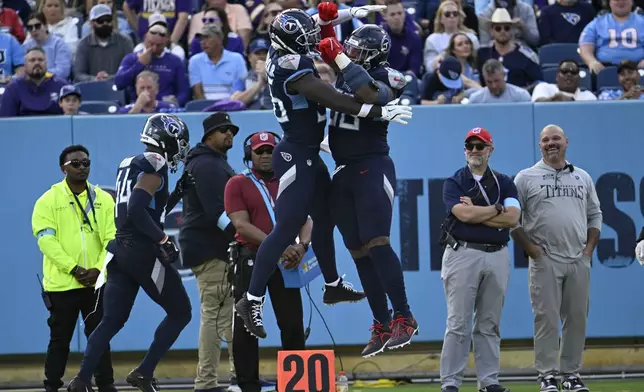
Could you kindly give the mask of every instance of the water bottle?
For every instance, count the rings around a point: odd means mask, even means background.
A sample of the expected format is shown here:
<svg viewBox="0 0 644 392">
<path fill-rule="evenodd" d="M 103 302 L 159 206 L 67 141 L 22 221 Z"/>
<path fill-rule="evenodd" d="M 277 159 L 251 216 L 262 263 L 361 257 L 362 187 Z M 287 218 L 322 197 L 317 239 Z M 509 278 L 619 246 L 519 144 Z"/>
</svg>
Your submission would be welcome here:
<svg viewBox="0 0 644 392">
<path fill-rule="evenodd" d="M 344 371 L 340 371 L 337 378 L 336 387 L 336 392 L 349 392 L 349 384 L 348 379 L 345 372 Z"/>
</svg>

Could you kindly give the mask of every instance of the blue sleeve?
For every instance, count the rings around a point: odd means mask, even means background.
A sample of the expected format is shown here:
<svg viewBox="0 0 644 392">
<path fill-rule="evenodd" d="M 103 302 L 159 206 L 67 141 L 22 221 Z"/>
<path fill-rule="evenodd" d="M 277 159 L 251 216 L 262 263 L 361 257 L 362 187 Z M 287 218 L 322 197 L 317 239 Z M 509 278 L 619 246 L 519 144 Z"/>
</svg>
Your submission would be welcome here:
<svg viewBox="0 0 644 392">
<path fill-rule="evenodd" d="M 464 196 L 464 193 L 461 188 L 458 184 L 453 177 L 452 177 L 445 180 L 443 188 L 443 200 L 448 214 L 451 213 L 452 208 L 456 205 L 460 203 L 460 197 Z"/>
<path fill-rule="evenodd" d="M 85 37 L 86 36 L 90 33 L 89 21 L 85 21 L 83 25 L 82 24 L 81 34 L 81 38 Z M 120 29 L 120 25 L 119 28 L 119 30 L 121 33 Z"/>
<path fill-rule="evenodd" d="M 18 116 L 19 104 L 17 93 L 17 89 L 19 88 L 15 80 L 7 85 L 4 93 L 1 97 L 0 112 L 0 117 L 14 117 Z"/>
<path fill-rule="evenodd" d="M 186 69 L 184 63 L 177 56 L 177 60 L 175 68 L 176 75 L 175 78 L 175 88 L 177 92 L 177 99 L 180 107 L 183 107 L 190 100 L 191 96 L 191 91 L 189 83 L 189 79 L 186 73 Z"/>
<path fill-rule="evenodd" d="M 188 69 L 189 79 L 189 84 L 191 88 L 198 84 L 203 82 L 202 81 L 199 64 L 199 57 L 192 57 L 189 61 Z"/>
<path fill-rule="evenodd" d="M 71 70 L 72 62 L 72 55 L 71 50 L 61 37 L 56 43 L 55 50 L 57 54 L 54 63 L 48 66 L 48 71 L 61 78 L 65 80 L 69 78 Z"/>
<path fill-rule="evenodd" d="M 11 40 L 11 51 L 12 57 L 11 61 L 12 65 L 12 71 L 16 68 L 24 65 L 24 49 L 15 38 Z"/>
<path fill-rule="evenodd" d="M 238 56 L 238 64 L 236 68 L 237 70 L 236 80 L 234 82 L 232 86 L 232 92 L 240 91 L 244 91 L 246 87 L 245 85 L 245 81 L 248 75 L 248 72 L 246 66 L 246 62 L 242 55 Z"/>
<path fill-rule="evenodd" d="M 596 45 L 597 39 L 597 27 L 596 25 L 599 17 L 594 18 L 584 29 L 581 35 L 579 40 L 579 44 L 589 44 Z"/>
<path fill-rule="evenodd" d="M 130 53 L 124 57 L 118 70 L 115 76 L 114 80 L 115 84 L 119 90 L 123 90 L 129 87 L 133 87 L 136 77 L 140 72 L 144 70 L 145 66 L 138 61 L 137 53 Z"/>
<path fill-rule="evenodd" d="M 200 40 L 195 36 L 192 40 L 189 47 L 189 58 L 201 52 L 202 50 L 200 44 Z"/>
</svg>

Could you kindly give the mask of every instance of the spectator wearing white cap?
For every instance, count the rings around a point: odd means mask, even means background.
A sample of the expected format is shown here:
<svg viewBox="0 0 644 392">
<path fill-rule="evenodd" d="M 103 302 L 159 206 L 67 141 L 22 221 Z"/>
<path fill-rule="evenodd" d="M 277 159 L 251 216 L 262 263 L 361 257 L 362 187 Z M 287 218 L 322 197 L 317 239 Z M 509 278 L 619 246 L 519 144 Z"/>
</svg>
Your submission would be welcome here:
<svg viewBox="0 0 644 392">
<path fill-rule="evenodd" d="M 192 0 L 174 0 L 158 1 L 136 0 L 126 0 L 123 4 L 123 10 L 129 23 L 137 33 L 138 38 L 143 37 L 150 27 L 149 20 L 150 16 L 155 13 L 161 13 L 167 20 L 167 30 L 172 33 L 169 38 L 172 44 L 177 44 L 184 34 L 189 22 L 189 16 L 192 5 Z"/>
<path fill-rule="evenodd" d="M 130 38 L 114 30 L 114 20 L 111 8 L 103 4 L 93 6 L 90 12 L 91 33 L 83 38 L 79 42 L 74 63 L 74 78 L 76 82 L 96 81 L 102 81 L 113 77 L 116 73 L 123 58 L 128 54 L 132 52 L 133 44 Z"/>
<path fill-rule="evenodd" d="M 517 20 L 512 19 L 507 10 L 503 8 L 496 8 L 488 24 L 491 35 L 493 39 L 492 44 L 487 47 L 482 47 L 478 49 L 479 69 L 479 74 L 482 73 L 482 65 L 489 59 L 496 59 L 503 63 L 507 76 L 506 82 L 519 87 L 526 88 L 543 79 L 538 57 L 533 51 L 517 42 L 514 38 L 518 24 Z M 482 84 L 485 85 L 485 80 L 481 79 Z"/>
<path fill-rule="evenodd" d="M 103 4 L 108 6 L 112 10 L 113 24 L 114 30 L 133 39 L 137 38 L 136 37 L 128 22 L 123 13 L 118 11 L 117 5 L 114 1 L 110 0 L 92 0 L 94 5 Z M 90 21 L 86 20 L 83 25 L 81 31 L 81 38 L 85 37 L 91 32 L 90 25 Z"/>
<path fill-rule="evenodd" d="M 216 100 L 229 99 L 234 92 L 244 90 L 245 79 L 247 75 L 246 62 L 243 56 L 238 53 L 227 51 L 223 46 L 223 32 L 218 25 L 213 23 L 204 25 L 199 35 L 203 52 L 191 57 L 189 63 L 189 76 L 190 84 L 195 99 L 203 99 Z"/>
<path fill-rule="evenodd" d="M 164 27 L 168 30 L 169 25 L 166 17 L 162 14 L 155 12 L 148 19 L 148 30 L 152 29 L 154 25 L 159 25 Z M 185 60 L 185 50 L 179 45 L 169 40 L 168 43 L 168 50 L 173 54 L 180 58 L 181 60 Z M 134 52 L 139 53 L 145 50 L 145 43 L 141 42 L 134 47 Z"/>
</svg>

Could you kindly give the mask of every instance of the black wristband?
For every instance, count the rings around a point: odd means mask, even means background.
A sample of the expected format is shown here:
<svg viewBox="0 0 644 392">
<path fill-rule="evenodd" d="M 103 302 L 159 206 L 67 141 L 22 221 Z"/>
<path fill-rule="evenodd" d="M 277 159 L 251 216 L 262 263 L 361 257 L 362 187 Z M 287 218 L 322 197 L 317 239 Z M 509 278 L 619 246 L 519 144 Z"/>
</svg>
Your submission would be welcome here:
<svg viewBox="0 0 644 392">
<path fill-rule="evenodd" d="M 300 243 L 304 248 L 306 253 L 309 249 L 309 244 L 307 243 Z"/>
</svg>

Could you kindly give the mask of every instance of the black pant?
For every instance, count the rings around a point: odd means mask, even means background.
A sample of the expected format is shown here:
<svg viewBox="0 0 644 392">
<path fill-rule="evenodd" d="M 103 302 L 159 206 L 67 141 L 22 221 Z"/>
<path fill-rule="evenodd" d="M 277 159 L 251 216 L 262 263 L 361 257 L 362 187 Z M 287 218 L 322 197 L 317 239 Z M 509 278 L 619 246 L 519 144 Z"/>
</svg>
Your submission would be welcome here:
<svg viewBox="0 0 644 392">
<path fill-rule="evenodd" d="M 283 278 L 280 270 L 276 269 L 269 278 L 267 287 L 276 318 L 281 334 L 281 341 L 283 350 L 301 350 L 305 348 L 305 338 L 304 334 L 302 301 L 300 289 L 294 288 L 285 288 Z M 236 313 L 234 317 L 233 340 L 233 354 L 238 386 L 245 392 L 260 392 L 261 388 L 259 380 L 259 346 L 258 339 L 249 334 L 246 330 L 242 319 Z M 252 268 L 248 263 L 249 259 L 254 260 L 254 253 L 244 248 L 236 264 L 234 282 L 235 288 L 234 293 L 236 302 L 241 299 L 249 284 Z"/>
<path fill-rule="evenodd" d="M 47 293 L 51 299 L 52 307 L 48 321 L 50 329 L 50 338 L 45 363 L 45 377 L 44 384 L 47 391 L 55 391 L 64 385 L 62 379 L 64 375 L 70 349 L 70 345 L 80 312 L 84 321 L 84 331 L 86 338 L 90 335 L 99 323 L 103 315 L 102 299 L 97 303 L 97 296 L 93 288 L 81 288 L 67 291 Z M 99 387 L 106 386 L 114 383 L 110 352 L 108 348 L 102 356 L 94 374 L 96 383 Z"/>
</svg>

